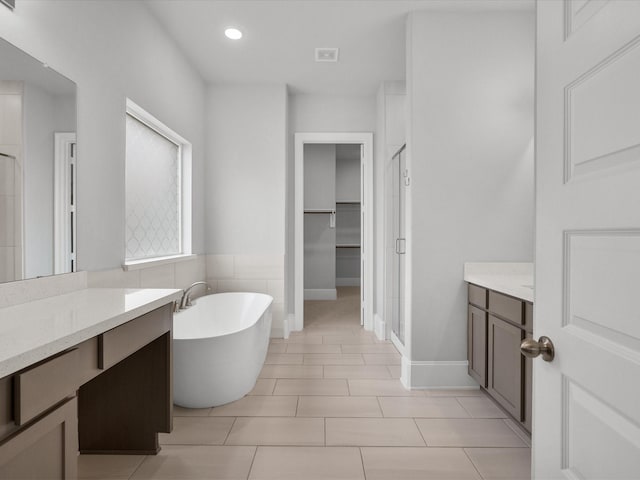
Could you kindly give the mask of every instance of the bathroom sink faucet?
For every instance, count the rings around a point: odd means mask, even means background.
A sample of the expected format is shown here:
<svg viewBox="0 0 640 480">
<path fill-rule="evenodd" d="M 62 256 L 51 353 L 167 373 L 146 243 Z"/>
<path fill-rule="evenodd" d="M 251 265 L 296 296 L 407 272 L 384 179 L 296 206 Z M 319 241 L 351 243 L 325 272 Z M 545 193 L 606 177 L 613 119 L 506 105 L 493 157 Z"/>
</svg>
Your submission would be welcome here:
<svg viewBox="0 0 640 480">
<path fill-rule="evenodd" d="M 193 283 L 193 284 L 183 291 L 183 294 L 179 303 L 176 303 L 176 311 L 182 310 L 192 306 L 191 297 L 191 293 L 192 289 L 200 285 L 206 286 L 206 291 L 209 292 L 212 290 L 210 286 L 207 282 L 200 281 Z"/>
</svg>

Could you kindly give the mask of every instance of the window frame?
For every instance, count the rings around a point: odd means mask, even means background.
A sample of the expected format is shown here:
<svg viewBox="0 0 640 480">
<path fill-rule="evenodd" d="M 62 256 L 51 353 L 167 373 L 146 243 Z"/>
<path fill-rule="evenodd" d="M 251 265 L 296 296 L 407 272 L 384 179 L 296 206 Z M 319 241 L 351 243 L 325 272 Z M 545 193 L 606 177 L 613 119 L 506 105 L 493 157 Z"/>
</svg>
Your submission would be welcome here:
<svg viewBox="0 0 640 480">
<path fill-rule="evenodd" d="M 122 266 L 124 270 L 133 270 L 190 259 L 195 257 L 192 252 L 192 146 L 190 142 L 127 97 L 125 114 L 130 116 L 165 138 L 178 146 L 178 154 L 180 166 L 178 174 L 180 187 L 178 193 L 179 201 L 179 245 L 180 253 L 175 255 L 169 255 L 153 257 L 142 259 L 126 259 L 126 237 L 124 241 L 124 260 Z M 125 154 L 125 173 L 127 159 Z M 126 208 L 126 194 L 125 196 L 125 212 Z M 126 230 L 126 215 L 125 217 L 125 232 Z"/>
</svg>

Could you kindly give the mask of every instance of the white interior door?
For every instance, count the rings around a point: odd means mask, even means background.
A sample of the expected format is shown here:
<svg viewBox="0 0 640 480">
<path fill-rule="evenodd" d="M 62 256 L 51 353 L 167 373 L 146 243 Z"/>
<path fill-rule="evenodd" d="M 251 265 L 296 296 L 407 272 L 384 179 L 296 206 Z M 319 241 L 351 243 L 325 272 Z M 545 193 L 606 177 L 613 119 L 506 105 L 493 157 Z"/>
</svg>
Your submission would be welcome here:
<svg viewBox="0 0 640 480">
<path fill-rule="evenodd" d="M 537 2 L 536 255 L 535 336 L 548 335 L 555 345 L 555 360 L 546 363 L 540 357 L 534 361 L 533 477 L 541 480 L 554 478 L 620 480 L 640 478 L 640 246 L 640 0 L 543 0 Z"/>
</svg>

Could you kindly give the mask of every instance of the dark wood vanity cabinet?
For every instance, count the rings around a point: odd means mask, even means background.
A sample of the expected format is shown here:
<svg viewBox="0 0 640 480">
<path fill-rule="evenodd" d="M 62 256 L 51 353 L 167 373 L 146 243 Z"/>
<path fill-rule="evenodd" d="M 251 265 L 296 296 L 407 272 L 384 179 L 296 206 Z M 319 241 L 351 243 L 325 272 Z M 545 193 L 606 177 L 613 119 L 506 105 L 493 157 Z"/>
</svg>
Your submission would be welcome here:
<svg viewBox="0 0 640 480">
<path fill-rule="evenodd" d="M 531 360 L 524 357 L 520 352 L 520 345 L 525 336 L 531 336 L 533 313 L 533 307 L 531 303 L 471 284 L 468 284 L 468 352 L 469 374 L 494 398 L 496 402 L 528 431 L 531 431 L 531 379 L 532 367 Z"/>
<path fill-rule="evenodd" d="M 172 305 L 168 304 L 112 329 L 0 380 L 0 480 L 41 479 L 72 479 L 76 477 L 78 451 L 85 453 L 155 454 L 159 451 L 158 432 L 170 433 L 172 426 Z"/>
</svg>

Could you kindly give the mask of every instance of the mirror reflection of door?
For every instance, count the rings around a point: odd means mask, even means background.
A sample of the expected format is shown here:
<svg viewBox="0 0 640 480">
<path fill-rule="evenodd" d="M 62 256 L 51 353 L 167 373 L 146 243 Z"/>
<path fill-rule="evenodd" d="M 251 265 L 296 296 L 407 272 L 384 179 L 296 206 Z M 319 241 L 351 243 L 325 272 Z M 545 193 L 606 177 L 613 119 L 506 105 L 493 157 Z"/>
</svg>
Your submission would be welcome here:
<svg viewBox="0 0 640 480">
<path fill-rule="evenodd" d="M 76 134 L 72 132 L 68 133 L 55 132 L 54 136 L 55 140 L 55 152 L 54 163 L 55 167 L 54 180 L 54 274 L 76 272 L 76 190 Z"/>
</svg>

